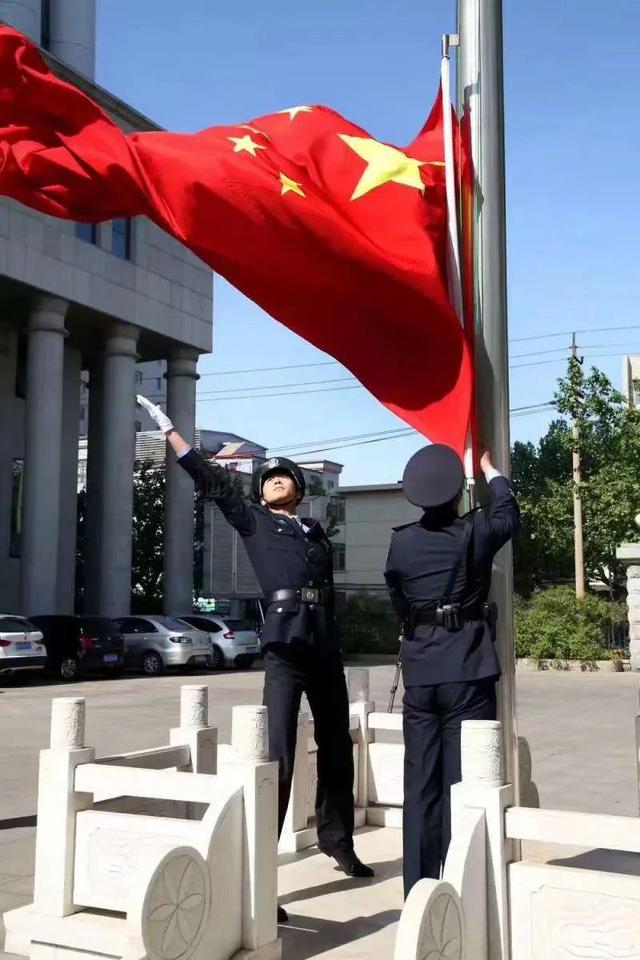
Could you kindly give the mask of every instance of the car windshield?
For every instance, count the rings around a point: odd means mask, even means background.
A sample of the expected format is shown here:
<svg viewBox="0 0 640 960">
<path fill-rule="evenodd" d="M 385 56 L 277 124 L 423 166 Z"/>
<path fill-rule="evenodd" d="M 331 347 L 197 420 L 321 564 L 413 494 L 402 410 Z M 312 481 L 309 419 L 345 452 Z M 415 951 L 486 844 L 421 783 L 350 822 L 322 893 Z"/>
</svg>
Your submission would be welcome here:
<svg viewBox="0 0 640 960">
<path fill-rule="evenodd" d="M 224 621 L 228 628 L 235 631 L 255 631 L 255 624 L 246 619 L 229 619 L 225 618 Z"/>
<path fill-rule="evenodd" d="M 189 624 L 186 621 L 176 618 L 164 616 L 158 616 L 153 619 L 166 628 L 173 631 L 178 630 L 178 631 L 193 630 L 194 628 Z"/>
</svg>

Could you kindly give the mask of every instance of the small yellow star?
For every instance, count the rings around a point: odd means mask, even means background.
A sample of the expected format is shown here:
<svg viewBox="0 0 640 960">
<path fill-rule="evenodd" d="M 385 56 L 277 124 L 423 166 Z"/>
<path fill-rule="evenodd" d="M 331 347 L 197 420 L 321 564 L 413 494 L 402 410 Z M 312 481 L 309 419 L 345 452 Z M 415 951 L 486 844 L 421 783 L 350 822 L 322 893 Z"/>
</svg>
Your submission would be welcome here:
<svg viewBox="0 0 640 960">
<path fill-rule="evenodd" d="M 290 120 L 292 121 L 296 118 L 299 113 L 304 112 L 312 112 L 312 108 L 308 106 L 299 106 L 295 107 L 289 108 L 282 110 L 276 112 L 279 114 L 289 114 Z"/>
<path fill-rule="evenodd" d="M 234 137 L 228 137 L 227 139 L 235 144 L 233 153 L 238 153 L 244 151 L 249 152 L 254 157 L 256 157 L 256 150 L 261 149 L 266 149 L 266 147 L 257 143 L 248 134 L 240 138 Z"/>
<path fill-rule="evenodd" d="M 306 197 L 301 185 L 287 176 L 283 172 L 279 172 L 279 179 L 282 187 L 281 196 L 283 196 L 289 192 L 293 192 L 302 197 Z"/>
<path fill-rule="evenodd" d="M 256 128 L 248 124 L 240 124 L 240 129 L 246 129 L 255 134 L 265 137 L 265 139 L 269 140 L 271 139 L 268 134 L 263 131 Z"/>
<path fill-rule="evenodd" d="M 366 167 L 350 199 L 356 200 L 375 188 L 389 182 L 397 183 L 424 191 L 424 186 L 420 174 L 420 169 L 426 162 L 409 157 L 400 150 L 370 138 L 339 135 L 344 142 L 367 163 Z"/>
</svg>

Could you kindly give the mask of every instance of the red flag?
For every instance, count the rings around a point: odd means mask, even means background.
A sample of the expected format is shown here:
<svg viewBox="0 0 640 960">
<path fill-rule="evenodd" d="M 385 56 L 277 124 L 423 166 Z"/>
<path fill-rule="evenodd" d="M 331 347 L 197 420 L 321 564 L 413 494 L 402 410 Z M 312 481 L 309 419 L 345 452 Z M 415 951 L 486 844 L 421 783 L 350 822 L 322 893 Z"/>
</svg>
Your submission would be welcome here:
<svg viewBox="0 0 640 960">
<path fill-rule="evenodd" d="M 382 143 L 325 106 L 299 106 L 235 126 L 209 128 L 195 134 L 152 132 L 124 134 L 90 98 L 49 71 L 35 46 L 17 31 L 3 26 L 0 30 L 0 192 L 51 215 L 85 222 L 144 214 L 192 249 L 199 257 L 280 322 L 344 364 L 386 406 L 433 441 L 448 443 L 462 454 L 469 415 L 472 381 L 470 356 L 465 337 L 448 299 L 446 274 L 446 205 L 443 162 L 442 108 L 439 97 L 421 134 L 404 150 Z"/>
</svg>

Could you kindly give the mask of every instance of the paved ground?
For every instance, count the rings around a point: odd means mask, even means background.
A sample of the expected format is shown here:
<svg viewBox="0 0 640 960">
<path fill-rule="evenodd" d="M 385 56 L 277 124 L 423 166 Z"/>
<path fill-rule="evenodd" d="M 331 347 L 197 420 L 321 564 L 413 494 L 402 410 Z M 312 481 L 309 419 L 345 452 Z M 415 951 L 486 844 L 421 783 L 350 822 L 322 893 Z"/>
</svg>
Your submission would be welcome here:
<svg viewBox="0 0 640 960">
<path fill-rule="evenodd" d="M 87 696 L 87 741 L 101 755 L 167 743 L 167 729 L 178 724 L 179 686 L 186 682 L 206 682 L 210 687 L 211 718 L 224 742 L 229 737 L 231 704 L 260 702 L 262 678 L 259 670 L 198 677 L 170 676 L 153 679 L 131 678 L 80 683 L 71 687 L 42 683 L 0 684 L 0 912 L 29 901 L 31 896 L 38 751 L 47 746 L 51 697 Z M 549 672 L 518 675 L 518 714 L 520 734 L 528 738 L 532 752 L 534 773 L 543 806 L 638 816 L 634 721 L 638 708 L 639 676 L 630 674 L 582 674 Z M 391 955 L 395 922 L 401 902 L 399 833 L 392 831 L 364 831 L 357 840 L 360 853 L 378 865 L 377 879 L 361 888 L 335 871 L 329 861 L 316 853 L 280 866 L 280 890 L 294 921 L 284 935 L 287 960 L 305 960 L 312 957 L 356 958 Z M 371 668 L 372 696 L 385 710 L 392 667 Z M 353 890 L 348 898 L 339 895 L 346 890 Z"/>
</svg>

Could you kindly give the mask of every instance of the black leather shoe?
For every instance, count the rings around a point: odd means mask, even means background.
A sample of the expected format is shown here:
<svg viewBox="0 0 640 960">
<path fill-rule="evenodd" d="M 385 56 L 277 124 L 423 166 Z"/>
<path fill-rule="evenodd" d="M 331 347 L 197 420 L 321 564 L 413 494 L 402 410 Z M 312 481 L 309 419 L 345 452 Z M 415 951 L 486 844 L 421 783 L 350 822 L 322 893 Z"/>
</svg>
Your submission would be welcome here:
<svg viewBox="0 0 640 960">
<path fill-rule="evenodd" d="M 347 852 L 333 852 L 320 848 L 326 855 L 335 859 L 340 869 L 348 876 L 356 878 L 370 878 L 374 876 L 374 870 L 369 866 L 361 862 L 355 851 Z"/>
<path fill-rule="evenodd" d="M 277 924 L 285 924 L 289 922 L 289 917 L 287 912 L 282 906 L 278 905 L 277 910 Z"/>
</svg>

